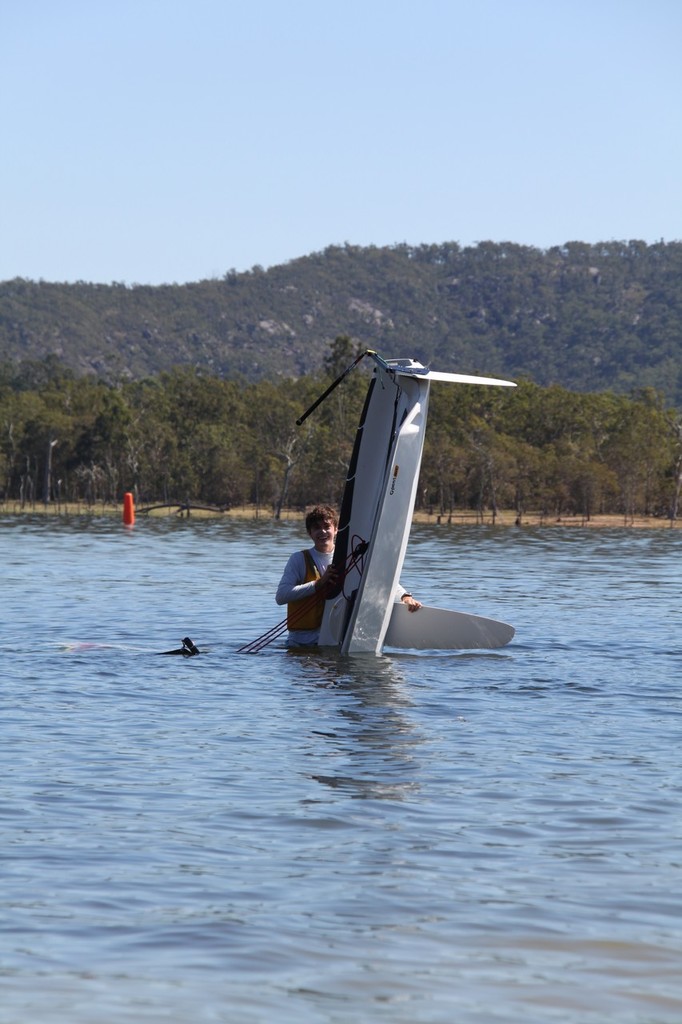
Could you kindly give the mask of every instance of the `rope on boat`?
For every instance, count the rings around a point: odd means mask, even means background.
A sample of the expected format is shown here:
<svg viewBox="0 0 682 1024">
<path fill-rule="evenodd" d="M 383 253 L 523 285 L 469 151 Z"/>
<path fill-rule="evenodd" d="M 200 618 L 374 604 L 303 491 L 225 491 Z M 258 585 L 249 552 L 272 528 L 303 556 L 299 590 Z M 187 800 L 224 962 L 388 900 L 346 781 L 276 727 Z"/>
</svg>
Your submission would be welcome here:
<svg viewBox="0 0 682 1024">
<path fill-rule="evenodd" d="M 301 620 L 316 604 L 325 599 L 323 593 L 317 592 L 297 603 L 297 607 L 293 610 L 292 614 L 253 641 L 244 645 L 238 649 L 237 653 L 257 653 L 283 635 L 291 627 L 295 628 L 296 622 Z M 361 576 L 364 568 L 364 557 L 368 544 L 356 535 L 353 539 L 354 545 L 346 563 L 341 579 L 342 588 L 349 571 L 357 567 Z"/>
<path fill-rule="evenodd" d="M 389 363 L 378 354 L 375 350 L 367 349 L 358 354 L 356 358 L 332 383 L 295 422 L 299 427 L 308 417 L 332 392 L 358 364 L 364 357 L 370 357 L 378 366 L 395 379 L 395 371 L 401 367 Z M 416 369 L 410 365 L 410 373 L 428 373 L 428 367 Z"/>
<path fill-rule="evenodd" d="M 367 350 L 360 353 L 356 358 L 332 383 L 296 421 L 296 425 L 300 426 L 307 418 L 331 393 L 345 378 L 366 355 L 375 356 L 374 350 Z"/>
</svg>

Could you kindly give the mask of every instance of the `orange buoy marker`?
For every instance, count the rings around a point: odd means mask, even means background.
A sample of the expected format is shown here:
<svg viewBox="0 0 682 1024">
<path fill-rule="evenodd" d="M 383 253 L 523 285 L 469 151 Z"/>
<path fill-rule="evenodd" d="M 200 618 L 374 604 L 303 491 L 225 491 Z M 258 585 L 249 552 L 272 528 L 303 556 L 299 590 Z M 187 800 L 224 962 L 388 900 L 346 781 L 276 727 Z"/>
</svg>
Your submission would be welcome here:
<svg viewBox="0 0 682 1024">
<path fill-rule="evenodd" d="M 127 491 L 124 495 L 123 518 L 123 522 L 126 526 L 130 526 L 134 525 L 135 519 L 135 514 L 133 494 Z"/>
</svg>

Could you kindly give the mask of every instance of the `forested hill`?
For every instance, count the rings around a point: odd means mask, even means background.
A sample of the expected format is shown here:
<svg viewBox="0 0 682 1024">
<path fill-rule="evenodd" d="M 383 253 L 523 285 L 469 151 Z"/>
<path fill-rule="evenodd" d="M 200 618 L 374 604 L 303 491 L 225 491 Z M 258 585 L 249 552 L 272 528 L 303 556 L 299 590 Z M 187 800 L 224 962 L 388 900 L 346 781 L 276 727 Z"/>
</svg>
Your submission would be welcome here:
<svg viewBox="0 0 682 1024">
<path fill-rule="evenodd" d="M 53 354 L 78 373 L 93 373 L 105 380 L 148 377 L 178 365 L 191 365 L 218 376 L 247 378 L 296 377 L 320 369 L 334 338 L 346 334 L 362 348 L 374 348 L 387 357 L 412 356 L 441 370 L 528 378 L 540 385 L 558 384 L 573 391 L 626 391 L 643 386 L 655 386 L 678 408 L 682 407 L 682 242 L 653 244 L 631 241 L 592 245 L 574 242 L 544 250 L 514 244 L 484 242 L 465 249 L 456 244 L 380 247 L 336 247 L 266 270 L 260 268 L 186 285 L 142 286 L 48 283 L 17 279 L 0 284 L 0 361 L 42 360 Z"/>
</svg>

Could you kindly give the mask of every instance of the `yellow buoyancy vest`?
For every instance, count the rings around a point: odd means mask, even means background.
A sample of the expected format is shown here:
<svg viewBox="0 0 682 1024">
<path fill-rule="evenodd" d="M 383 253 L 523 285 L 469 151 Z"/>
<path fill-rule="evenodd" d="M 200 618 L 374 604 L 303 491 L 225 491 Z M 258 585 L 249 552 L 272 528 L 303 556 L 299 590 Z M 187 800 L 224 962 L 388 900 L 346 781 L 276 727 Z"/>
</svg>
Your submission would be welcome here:
<svg viewBox="0 0 682 1024">
<path fill-rule="evenodd" d="M 287 606 L 287 625 L 289 630 L 315 630 L 320 628 L 322 621 L 324 609 L 324 598 L 321 593 L 316 592 L 297 602 L 289 602 Z M 308 550 L 301 552 L 304 556 L 306 567 L 305 583 L 320 579 L 320 573 Z"/>
</svg>

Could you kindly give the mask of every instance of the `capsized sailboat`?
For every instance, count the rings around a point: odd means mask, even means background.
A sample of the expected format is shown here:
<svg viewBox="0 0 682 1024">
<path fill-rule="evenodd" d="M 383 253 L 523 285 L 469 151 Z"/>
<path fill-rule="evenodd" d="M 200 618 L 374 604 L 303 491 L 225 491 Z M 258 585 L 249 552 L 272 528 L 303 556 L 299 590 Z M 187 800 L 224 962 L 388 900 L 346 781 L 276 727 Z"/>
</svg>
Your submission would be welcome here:
<svg viewBox="0 0 682 1024">
<path fill-rule="evenodd" d="M 404 561 L 415 502 L 427 419 L 430 388 L 432 381 L 514 387 L 514 382 L 492 378 L 434 371 L 411 359 L 384 359 L 376 353 L 367 352 L 375 364 L 357 431 L 342 501 L 333 563 L 342 581 L 326 601 L 319 641 L 320 646 L 335 646 L 343 653 L 382 653 L 384 645 L 399 648 L 479 649 L 502 647 L 514 636 L 513 626 L 495 620 L 445 609 L 423 607 L 413 614 L 394 598 Z"/>
</svg>

